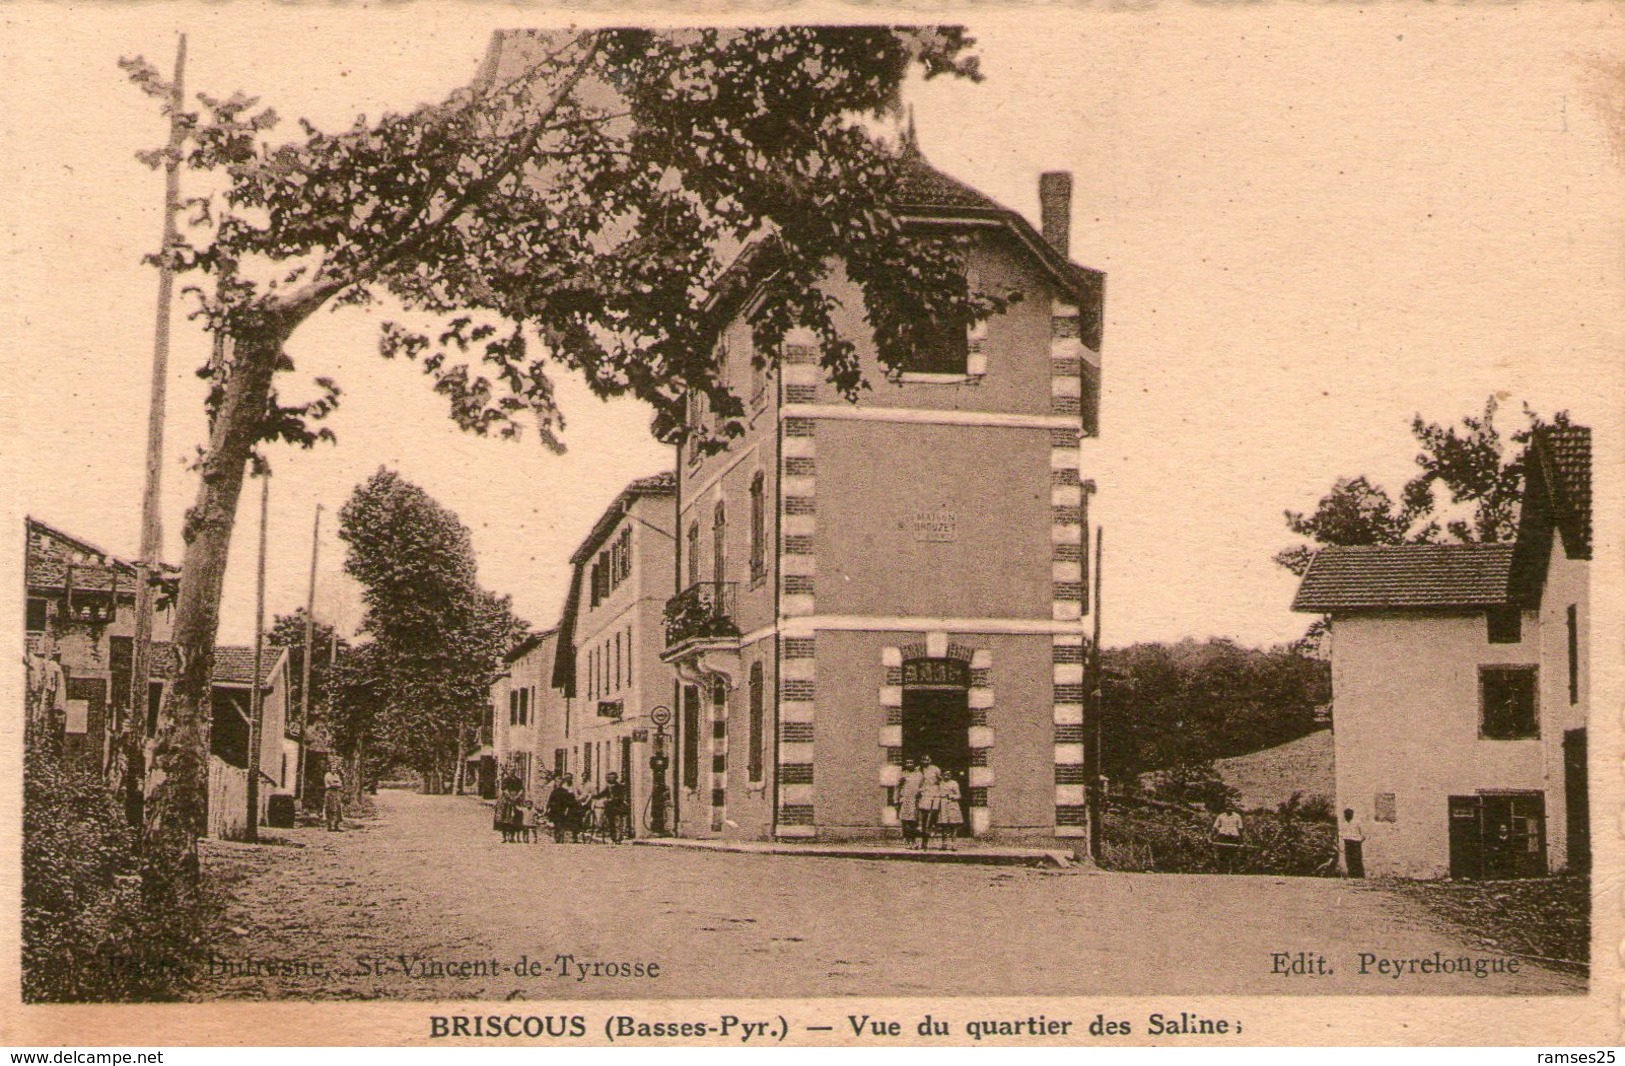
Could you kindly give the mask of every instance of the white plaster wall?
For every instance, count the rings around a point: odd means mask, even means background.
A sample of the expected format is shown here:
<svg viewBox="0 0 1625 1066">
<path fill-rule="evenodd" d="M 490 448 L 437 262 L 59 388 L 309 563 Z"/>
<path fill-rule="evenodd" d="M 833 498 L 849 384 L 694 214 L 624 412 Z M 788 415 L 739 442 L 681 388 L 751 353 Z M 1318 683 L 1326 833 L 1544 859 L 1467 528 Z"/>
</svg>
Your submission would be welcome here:
<svg viewBox="0 0 1625 1066">
<path fill-rule="evenodd" d="M 1446 877 L 1449 868 L 1447 797 L 1494 789 L 1545 790 L 1549 840 L 1554 811 L 1561 812 L 1561 793 L 1548 777 L 1544 749 L 1554 728 L 1544 721 L 1540 740 L 1486 740 L 1479 737 L 1478 667 L 1482 665 L 1538 663 L 1542 633 L 1535 612 L 1525 612 L 1520 644 L 1490 644 L 1483 612 L 1449 614 L 1339 615 L 1332 626 L 1335 751 L 1338 813 L 1351 806 L 1366 827 L 1365 862 L 1367 875 Z M 1387 791 L 1396 795 L 1397 820 L 1391 823 L 1374 821 L 1374 796 Z M 1544 703 L 1553 668 L 1542 667 L 1541 686 Z M 1555 740 L 1561 769 L 1560 734 Z"/>
</svg>

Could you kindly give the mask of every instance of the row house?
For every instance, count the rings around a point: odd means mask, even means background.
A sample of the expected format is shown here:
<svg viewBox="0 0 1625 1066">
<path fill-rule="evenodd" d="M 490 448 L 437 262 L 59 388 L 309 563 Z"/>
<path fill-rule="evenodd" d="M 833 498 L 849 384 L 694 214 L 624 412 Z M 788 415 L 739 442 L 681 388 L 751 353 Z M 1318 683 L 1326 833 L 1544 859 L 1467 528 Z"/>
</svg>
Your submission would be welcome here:
<svg viewBox="0 0 1625 1066">
<path fill-rule="evenodd" d="M 123 728 L 139 728 L 149 739 L 156 731 L 158 713 L 176 669 L 170 638 L 179 571 L 167 564 L 160 567 L 153 619 L 148 688 L 135 721 L 132 679 L 137 572 L 134 564 L 32 516 L 26 520 L 25 650 L 37 673 L 51 676 L 60 710 L 51 728 L 60 729 L 63 754 L 84 768 L 102 771 L 115 764 L 114 746 Z M 254 654 L 251 647 L 217 646 L 212 679 L 208 817 L 210 835 L 240 836 L 246 821 Z M 263 822 L 272 791 L 293 791 L 299 763 L 297 725 L 288 715 L 289 665 L 286 650 L 267 647 L 261 655 L 262 728 L 258 768 L 261 784 L 258 817 Z"/>
<path fill-rule="evenodd" d="M 1330 617 L 1337 809 L 1353 811 L 1362 828 L 1364 870 L 1375 875 L 1501 879 L 1588 868 L 1590 855 L 1586 739 L 1590 684 L 1591 437 L 1586 427 L 1557 425 L 1539 428 L 1529 444 L 1518 534 L 1515 543 L 1333 547 L 1318 552 L 1301 582 L 1293 607 Z"/>
<path fill-rule="evenodd" d="M 486 733 L 481 740 L 491 746 L 481 750 L 490 751 L 489 766 L 478 775 L 480 796 L 491 799 L 504 781 L 517 778 L 528 797 L 539 797 L 545 793 L 553 768 L 548 738 L 552 728 L 561 728 L 566 707 L 565 698 L 551 683 L 557 646 L 558 629 L 530 634 L 505 656 L 505 673 L 493 686 Z M 554 718 L 561 720 L 559 726 L 552 726 Z"/>
<path fill-rule="evenodd" d="M 670 702 L 672 671 L 662 662 L 664 609 L 674 587 L 674 475 L 666 472 L 634 480 L 611 502 L 571 557 L 571 581 L 558 629 L 549 676 L 551 695 L 539 688 L 545 712 L 539 720 L 535 751 L 552 776 L 572 774 L 578 788 L 602 789 L 611 771 L 628 784 L 635 829 L 641 833 L 654 785 L 649 763 L 664 730 L 651 717 L 653 710 Z"/>
<path fill-rule="evenodd" d="M 718 370 L 746 406 L 747 431 L 718 453 L 680 446 L 676 474 L 679 593 L 668 606 L 663 657 L 678 673 L 674 797 L 683 836 L 856 839 L 896 835 L 896 788 L 904 758 L 925 756 L 966 779 L 967 822 L 977 836 L 1005 839 L 1085 838 L 1083 683 L 1088 545 L 1085 440 L 1098 435 L 1103 276 L 1068 259 L 1071 176 L 1053 172 L 1040 179 L 1041 227 L 928 165 L 910 139 L 897 210 L 915 231 L 968 236 L 967 273 L 973 291 L 1019 290 L 1023 298 L 1006 312 L 917 354 L 898 381 L 887 380 L 863 317 L 861 292 L 835 267 L 824 282 L 873 387 L 851 404 L 824 378 L 812 336 L 792 331 L 769 373 L 753 348 L 750 311 L 773 266 L 770 245 L 747 247 L 719 289 L 728 323 L 714 341 Z M 689 413 L 696 428 L 710 416 L 698 401 Z"/>
</svg>

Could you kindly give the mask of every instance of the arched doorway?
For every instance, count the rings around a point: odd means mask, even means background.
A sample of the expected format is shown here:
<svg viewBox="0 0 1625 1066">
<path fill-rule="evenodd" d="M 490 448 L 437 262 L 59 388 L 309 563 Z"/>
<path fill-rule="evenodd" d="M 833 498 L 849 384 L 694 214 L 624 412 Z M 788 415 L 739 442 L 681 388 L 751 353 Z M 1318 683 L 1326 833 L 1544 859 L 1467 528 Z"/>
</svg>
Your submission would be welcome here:
<svg viewBox="0 0 1625 1066">
<path fill-rule="evenodd" d="M 902 667 L 901 751 L 903 758 L 916 761 L 925 755 L 946 774 L 953 773 L 963 786 L 967 784 L 971 762 L 969 689 L 972 681 L 969 661 L 955 658 L 921 658 L 905 659 Z M 968 802 L 969 790 L 962 787 L 961 806 Z"/>
</svg>

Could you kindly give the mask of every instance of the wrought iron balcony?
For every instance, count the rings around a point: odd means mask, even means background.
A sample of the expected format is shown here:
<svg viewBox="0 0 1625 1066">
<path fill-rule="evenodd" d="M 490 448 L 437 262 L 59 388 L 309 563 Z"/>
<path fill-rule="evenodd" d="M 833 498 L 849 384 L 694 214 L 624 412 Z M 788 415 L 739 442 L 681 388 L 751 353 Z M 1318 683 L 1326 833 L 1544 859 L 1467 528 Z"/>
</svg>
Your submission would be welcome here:
<svg viewBox="0 0 1625 1066">
<path fill-rule="evenodd" d="M 693 640 L 721 640 L 740 637 L 740 631 L 735 620 L 735 582 L 697 582 L 667 601 L 664 614 L 666 645 L 669 649 Z"/>
</svg>

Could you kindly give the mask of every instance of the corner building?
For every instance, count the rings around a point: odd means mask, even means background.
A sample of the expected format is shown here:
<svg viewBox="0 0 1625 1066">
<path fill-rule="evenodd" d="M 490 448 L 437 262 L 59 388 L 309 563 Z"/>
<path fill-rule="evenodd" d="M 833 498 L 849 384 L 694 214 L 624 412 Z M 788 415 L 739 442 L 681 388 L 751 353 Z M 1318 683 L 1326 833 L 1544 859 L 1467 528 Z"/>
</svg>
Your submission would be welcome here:
<svg viewBox="0 0 1625 1066">
<path fill-rule="evenodd" d="M 667 607 L 664 659 L 677 669 L 678 736 L 673 785 L 682 835 L 859 840 L 897 834 L 896 788 L 904 756 L 930 755 L 939 766 L 965 773 L 965 821 L 977 837 L 1011 840 L 1085 837 L 1083 679 L 1088 576 L 1088 479 L 1080 443 L 1097 435 L 1103 276 L 1067 259 L 1071 176 L 1054 172 L 1041 178 L 1042 235 L 1022 217 L 935 170 L 913 150 L 898 209 L 910 226 L 972 237 L 966 264 L 972 291 L 1018 290 L 1023 298 L 1006 312 L 915 357 L 899 383 L 887 380 L 862 316 L 862 293 L 835 267 L 824 284 L 844 309 L 843 333 L 858 345 L 870 390 L 850 404 L 825 380 L 811 336 L 788 335 L 775 373 L 756 367 L 748 316 L 769 256 L 748 248 L 724 288 L 735 306 L 715 349 L 721 371 L 746 405 L 747 432 L 718 455 L 678 449 L 678 594 Z M 697 401 L 690 422 L 711 417 Z"/>
</svg>

